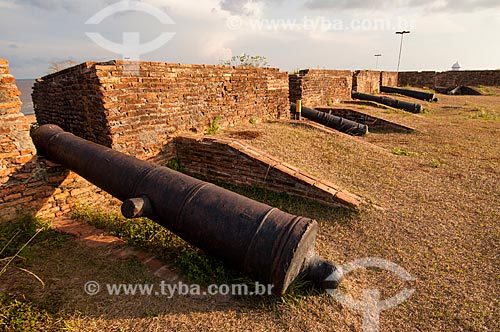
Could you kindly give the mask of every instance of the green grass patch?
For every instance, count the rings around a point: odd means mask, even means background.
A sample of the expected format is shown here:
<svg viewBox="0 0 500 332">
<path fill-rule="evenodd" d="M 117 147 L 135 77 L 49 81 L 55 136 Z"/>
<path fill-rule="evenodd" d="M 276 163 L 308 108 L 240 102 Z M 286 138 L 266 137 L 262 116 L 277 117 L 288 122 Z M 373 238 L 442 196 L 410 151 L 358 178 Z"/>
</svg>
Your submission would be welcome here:
<svg viewBox="0 0 500 332">
<path fill-rule="evenodd" d="M 146 250 L 156 255 L 158 258 L 173 262 L 191 282 L 202 284 L 217 283 L 227 283 L 236 278 L 240 278 L 241 274 L 227 266 L 221 261 L 204 253 L 165 228 L 147 218 L 127 219 L 116 213 L 108 213 L 93 207 L 83 206 L 77 206 L 73 211 L 72 216 L 74 219 L 84 221 L 91 225 L 104 230 L 126 241 L 128 245 Z"/>
<path fill-rule="evenodd" d="M 65 237 L 50 229 L 49 224 L 42 219 L 35 218 L 30 216 L 25 216 L 18 219 L 3 224 L 0 228 L 0 282 L 8 267 L 18 269 L 28 274 L 39 281 L 44 286 L 44 281 L 32 272 L 25 268 L 33 257 L 32 247 L 33 243 L 47 245 L 53 248 L 59 246 L 65 239 Z M 47 310 L 39 308 L 24 300 L 20 301 L 0 292 L 0 331 L 52 331 L 61 321 L 54 318 Z"/>
<path fill-rule="evenodd" d="M 18 332 L 23 331 L 50 331 L 61 330 L 64 326 L 60 326 L 62 322 L 61 320 L 56 318 L 46 310 L 35 306 L 29 302 L 16 300 L 4 294 L 0 293 L 0 331 L 14 331 Z"/>
<path fill-rule="evenodd" d="M 182 167 L 180 161 L 179 162 L 178 158 L 173 158 L 165 164 L 165 166 L 173 170 L 177 171 L 182 172 Z"/>
<path fill-rule="evenodd" d="M 476 107 L 471 110 L 475 113 L 470 116 L 471 119 L 479 119 L 493 121 L 499 120 L 500 118 L 497 114 L 487 110 L 486 108 L 482 107 Z"/>
<path fill-rule="evenodd" d="M 416 152 L 408 151 L 403 149 L 395 148 L 391 150 L 392 153 L 397 155 L 404 156 L 417 156 L 420 155 Z"/>
<path fill-rule="evenodd" d="M 40 229 L 45 230 L 49 229 L 48 223 L 41 219 L 35 218 L 28 216 L 24 216 L 12 221 L 3 223 L 0 229 L 0 258 L 10 257 L 16 254 Z M 29 248 L 25 248 L 22 252 L 24 254 L 28 253 Z"/>
<path fill-rule="evenodd" d="M 430 165 L 434 168 L 439 168 L 443 167 L 443 165 L 439 160 L 432 158 L 434 159 L 431 159 Z"/>
<path fill-rule="evenodd" d="M 210 122 L 209 127 L 206 132 L 208 135 L 212 135 L 216 134 L 219 130 L 220 129 L 219 126 L 220 116 L 216 116 L 213 120 L 214 121 Z"/>
</svg>

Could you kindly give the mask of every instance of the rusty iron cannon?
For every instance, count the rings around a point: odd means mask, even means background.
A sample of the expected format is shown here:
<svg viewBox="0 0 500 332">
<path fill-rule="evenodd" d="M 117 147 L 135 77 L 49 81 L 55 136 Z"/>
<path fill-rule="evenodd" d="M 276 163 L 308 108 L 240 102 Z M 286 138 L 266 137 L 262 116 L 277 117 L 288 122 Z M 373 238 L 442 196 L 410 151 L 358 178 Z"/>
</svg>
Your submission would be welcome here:
<svg viewBox="0 0 500 332">
<path fill-rule="evenodd" d="M 344 118 L 313 109 L 307 107 L 301 106 L 301 114 L 306 118 L 310 120 L 321 124 L 328 127 L 339 131 L 345 133 L 355 136 L 362 136 L 368 133 L 368 126 L 363 124 L 358 123 Z M 297 112 L 297 107 L 295 103 L 290 103 L 292 113 Z"/>
<path fill-rule="evenodd" d="M 40 126 L 32 132 L 32 138 L 39 154 L 70 169 L 123 202 L 121 209 L 125 217 L 131 218 L 145 216 L 165 227 L 188 242 L 210 254 L 220 258 L 254 279 L 273 285 L 273 292 L 279 295 L 284 294 L 289 286 L 299 278 L 308 278 L 324 289 L 336 288 L 342 276 L 341 269 L 331 262 L 321 258 L 314 252 L 314 244 L 318 228 L 317 222 L 311 219 L 293 215 L 219 187 L 164 167 L 158 166 L 86 140 L 64 131 L 60 127 L 48 124 Z"/>
<path fill-rule="evenodd" d="M 392 107 L 404 110 L 413 113 L 420 113 L 423 111 L 423 107 L 419 104 L 413 103 L 390 98 L 389 97 L 372 95 L 353 91 L 352 94 L 352 98 L 362 100 L 372 101 Z"/>
</svg>

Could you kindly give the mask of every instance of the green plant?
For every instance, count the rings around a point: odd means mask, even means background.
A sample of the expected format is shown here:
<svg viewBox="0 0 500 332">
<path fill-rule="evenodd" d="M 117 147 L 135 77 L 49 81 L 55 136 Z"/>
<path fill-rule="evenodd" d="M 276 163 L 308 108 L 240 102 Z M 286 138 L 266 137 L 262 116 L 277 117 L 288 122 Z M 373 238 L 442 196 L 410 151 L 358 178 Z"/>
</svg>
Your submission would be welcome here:
<svg viewBox="0 0 500 332">
<path fill-rule="evenodd" d="M 470 117 L 473 119 L 477 119 L 490 120 L 494 121 L 499 119 L 499 116 L 496 114 L 492 112 L 489 112 L 486 108 L 482 107 L 476 107 L 472 109 L 472 112 L 476 112 Z"/>
<path fill-rule="evenodd" d="M 210 135 L 216 134 L 219 130 L 219 126 L 220 116 L 216 116 L 212 122 L 210 122 L 209 127 L 206 133 Z"/>
<path fill-rule="evenodd" d="M 431 158 L 431 166 L 435 168 L 441 168 L 442 166 L 441 162 L 438 160 L 433 158 L 432 160 Z"/>
<path fill-rule="evenodd" d="M 178 171 L 182 171 L 182 167 L 178 158 L 173 158 L 165 164 L 165 166 L 173 170 Z"/>
<path fill-rule="evenodd" d="M 333 100 L 332 99 L 328 99 L 327 103 L 328 107 L 333 107 Z"/>
<path fill-rule="evenodd" d="M 221 65 L 232 66 L 236 66 L 259 67 L 268 67 L 269 65 L 265 56 L 254 56 L 244 53 L 241 55 L 232 56 L 230 60 L 220 60 L 219 63 Z"/>
<path fill-rule="evenodd" d="M 397 148 L 393 148 L 395 149 L 392 149 L 392 153 L 397 155 L 404 156 L 418 156 L 418 154 L 417 152 L 413 152 Z"/>
<path fill-rule="evenodd" d="M 255 117 L 251 117 L 249 121 L 251 123 L 249 124 L 255 125 L 257 123 L 257 119 Z"/>
<path fill-rule="evenodd" d="M 303 302 L 304 300 L 313 295 L 320 295 L 322 292 L 314 286 L 313 282 L 309 280 L 299 280 L 291 285 L 288 290 L 286 294 L 281 296 L 274 299 L 277 303 L 286 305 L 291 306 L 296 306 Z"/>
<path fill-rule="evenodd" d="M 41 231 L 47 228 L 47 224 L 42 220 L 28 216 L 24 216 L 10 222 L 3 224 L 0 230 L 0 259 L 4 259 L 7 257 L 11 257 L 17 253 L 25 255 L 28 255 L 28 251 L 26 247 L 26 243 L 29 242 L 32 237 Z"/>
<path fill-rule="evenodd" d="M 32 216 L 24 216 L 15 220 L 5 224 L 0 230 L 0 261 L 3 265 L 0 270 L 0 278 L 7 270 L 9 266 L 13 265 L 16 259 L 21 259 L 25 260 L 29 258 L 31 254 L 28 246 L 40 233 L 48 231 L 49 227 L 47 223 L 41 219 L 30 217 Z M 16 268 L 26 273 L 31 275 L 39 281 L 43 286 L 44 282 L 34 273 L 26 269 L 17 266 Z M 42 240 L 48 238 L 45 236 L 41 236 Z"/>
<path fill-rule="evenodd" d="M 28 302 L 15 300 L 1 293 L 0 294 L 0 331 L 46 331 L 53 330 L 57 324 L 56 320 L 45 310 L 36 307 Z"/>
</svg>

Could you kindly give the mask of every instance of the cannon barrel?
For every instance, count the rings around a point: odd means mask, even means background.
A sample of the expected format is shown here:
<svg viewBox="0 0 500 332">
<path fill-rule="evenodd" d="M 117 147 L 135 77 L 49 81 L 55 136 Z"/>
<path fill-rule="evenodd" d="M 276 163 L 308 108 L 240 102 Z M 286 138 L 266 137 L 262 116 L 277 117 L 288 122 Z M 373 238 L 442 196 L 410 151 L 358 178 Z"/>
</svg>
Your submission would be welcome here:
<svg viewBox="0 0 500 332">
<path fill-rule="evenodd" d="M 326 126 L 333 129 L 352 135 L 358 136 L 362 136 L 368 133 L 368 125 L 360 124 L 356 122 L 323 112 L 317 110 L 302 106 L 301 109 L 301 113 L 304 117 L 308 119 Z M 291 103 L 291 112 L 296 112 L 296 103 Z"/>
<path fill-rule="evenodd" d="M 380 90 L 381 92 L 390 93 L 394 93 L 403 95 L 417 99 L 431 102 L 432 101 L 437 101 L 437 98 L 435 98 L 435 94 L 426 92 L 413 90 L 394 87 L 384 86 L 380 86 Z"/>
<path fill-rule="evenodd" d="M 311 219 L 293 215 L 219 187 L 164 167 L 158 166 L 86 140 L 64 131 L 56 125 L 42 125 L 32 132 L 32 138 L 39 154 L 70 169 L 123 202 L 122 213 L 127 217 L 145 216 L 165 227 L 188 242 L 212 255 L 220 258 L 255 279 L 274 286 L 272 291 L 276 294 L 284 294 L 289 286 L 297 279 L 303 277 L 308 278 L 325 289 L 335 288 L 341 280 L 342 272 L 336 265 L 317 256 L 314 250 L 314 243 L 318 228 L 317 222 Z"/>
<path fill-rule="evenodd" d="M 372 101 L 392 107 L 400 109 L 413 113 L 421 113 L 423 109 L 421 105 L 419 104 L 402 101 L 383 96 L 378 96 L 367 94 L 357 92 L 353 91 L 352 94 L 352 98 L 355 99 L 365 100 Z"/>
</svg>

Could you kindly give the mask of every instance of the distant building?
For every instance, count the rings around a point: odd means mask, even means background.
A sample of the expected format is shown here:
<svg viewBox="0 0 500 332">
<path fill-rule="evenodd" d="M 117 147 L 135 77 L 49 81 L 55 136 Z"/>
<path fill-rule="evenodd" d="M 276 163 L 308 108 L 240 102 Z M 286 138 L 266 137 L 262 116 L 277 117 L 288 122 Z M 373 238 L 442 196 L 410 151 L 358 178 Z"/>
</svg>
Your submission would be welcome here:
<svg viewBox="0 0 500 332">
<path fill-rule="evenodd" d="M 460 70 L 461 67 L 459 63 L 458 64 L 458 60 L 454 65 L 453 63 L 452 69 L 453 71 L 457 71 Z"/>
</svg>

